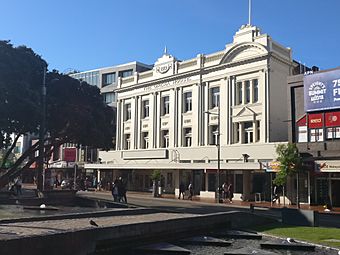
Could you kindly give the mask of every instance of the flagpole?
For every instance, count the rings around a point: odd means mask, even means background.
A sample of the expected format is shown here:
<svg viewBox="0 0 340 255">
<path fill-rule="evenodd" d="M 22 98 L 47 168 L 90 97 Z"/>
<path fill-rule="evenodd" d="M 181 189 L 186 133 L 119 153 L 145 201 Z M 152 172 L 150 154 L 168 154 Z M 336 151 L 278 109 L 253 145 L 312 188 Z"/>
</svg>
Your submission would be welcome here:
<svg viewBox="0 0 340 255">
<path fill-rule="evenodd" d="M 248 25 L 251 25 L 251 0 L 249 0 L 249 4 L 248 17 Z"/>
</svg>

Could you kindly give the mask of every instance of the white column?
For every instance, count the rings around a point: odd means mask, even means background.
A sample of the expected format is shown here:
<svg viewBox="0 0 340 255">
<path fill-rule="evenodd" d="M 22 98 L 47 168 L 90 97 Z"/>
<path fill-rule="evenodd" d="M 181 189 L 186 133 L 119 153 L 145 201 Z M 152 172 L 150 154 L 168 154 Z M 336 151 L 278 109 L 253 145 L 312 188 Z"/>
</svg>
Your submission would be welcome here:
<svg viewBox="0 0 340 255">
<path fill-rule="evenodd" d="M 198 84 L 194 84 L 193 86 L 192 84 L 192 114 L 191 118 L 192 136 L 192 145 L 193 147 L 197 147 L 198 146 L 199 128 L 199 118 L 200 114 L 199 99 L 199 88 Z"/>
<path fill-rule="evenodd" d="M 242 83 L 242 105 L 245 105 L 246 103 L 246 84 L 244 80 Z"/>
<path fill-rule="evenodd" d="M 175 128 L 177 129 L 177 133 L 178 132 L 176 137 L 177 141 L 177 146 L 180 147 L 181 147 L 183 143 L 182 139 L 183 127 L 183 114 L 182 116 L 183 108 L 183 89 L 181 86 L 177 92 L 178 97 L 177 106 L 177 114 L 178 112 L 177 121 L 177 125 Z"/>
<path fill-rule="evenodd" d="M 136 143 L 136 149 L 142 148 L 141 147 L 141 143 L 140 145 L 141 139 L 140 141 L 141 137 L 142 123 L 142 118 L 141 114 L 142 110 L 142 98 L 143 97 L 139 96 L 137 98 L 137 123 L 136 138 L 137 136 Z"/>
<path fill-rule="evenodd" d="M 261 85 L 265 88 L 261 90 L 265 92 L 262 94 L 264 99 L 264 106 L 265 110 L 263 112 L 266 114 L 263 114 L 265 118 L 265 120 L 261 122 L 263 128 L 263 132 L 261 134 L 264 139 L 261 140 L 264 141 L 267 143 L 269 142 L 270 135 L 269 130 L 270 132 L 269 122 L 270 124 L 269 117 L 269 101 L 270 97 L 269 86 L 269 69 L 265 69 L 262 75 L 262 80 Z"/>
<path fill-rule="evenodd" d="M 204 145 L 208 145 L 209 143 L 209 123 L 210 115 L 208 114 L 204 114 Z M 205 82 L 204 87 L 203 104 L 204 112 L 208 112 L 209 110 L 209 86 L 208 82 Z"/>
<path fill-rule="evenodd" d="M 120 130 L 120 147 L 121 149 L 125 149 L 124 146 L 124 130 L 125 124 L 124 126 L 125 120 L 124 114 L 125 106 L 125 100 L 121 100 L 120 117 L 121 115 Z"/>
<path fill-rule="evenodd" d="M 227 128 L 226 132 L 227 138 L 227 143 L 228 145 L 232 143 L 233 128 L 232 119 L 232 109 L 233 101 L 232 82 L 232 77 L 228 76 L 230 77 L 227 77 L 227 92 L 228 102 L 226 106 L 227 111 L 226 113 L 226 117 L 228 120 Z"/>
<path fill-rule="evenodd" d="M 224 145 L 228 143 L 228 128 L 227 128 L 229 123 L 228 114 L 228 107 L 229 103 L 228 94 L 228 83 L 227 78 L 224 78 L 220 80 L 220 98 L 219 102 L 220 106 L 220 115 L 221 113 L 220 120 L 220 133 L 221 131 L 220 137 L 220 141 L 221 145 Z"/>
<path fill-rule="evenodd" d="M 131 142 L 130 147 L 131 149 L 135 149 L 135 142 L 136 130 L 134 130 L 135 125 L 136 121 L 136 98 L 134 97 L 135 98 L 131 98 L 131 115 L 130 132 L 130 140 Z"/>
<path fill-rule="evenodd" d="M 252 78 L 250 81 L 249 79 L 250 87 L 250 103 L 254 103 L 254 92 L 253 94 L 254 90 L 254 83 Z"/>
<path fill-rule="evenodd" d="M 160 140 L 161 120 L 160 122 L 161 118 L 160 114 L 161 108 L 161 100 L 160 93 L 157 92 L 155 95 L 156 99 L 155 109 L 156 109 L 155 130 L 155 146 L 156 148 L 160 148 Z"/>
<path fill-rule="evenodd" d="M 138 104 L 139 98 L 140 97 L 136 96 L 134 98 L 135 105 L 134 109 L 135 113 L 135 116 L 133 126 L 131 126 L 131 128 L 134 133 L 134 147 L 132 148 L 136 149 L 138 148 L 137 146 L 140 133 L 138 131 L 138 127 L 140 122 L 139 109 L 140 109 Z"/>
<path fill-rule="evenodd" d="M 121 131 L 121 126 L 123 122 L 121 118 L 121 101 L 119 100 L 117 100 L 117 106 L 116 113 L 117 113 L 116 120 L 116 150 L 120 150 L 121 149 L 120 144 L 121 138 L 120 129 Z"/>
<path fill-rule="evenodd" d="M 244 143 L 244 134 L 243 136 L 244 131 L 243 128 L 244 130 L 244 125 L 241 121 L 239 124 L 239 143 L 242 144 Z"/>
<path fill-rule="evenodd" d="M 171 90 L 169 98 L 170 102 L 170 125 L 168 126 L 172 127 L 169 131 L 169 147 L 177 147 L 177 139 L 176 141 L 177 132 L 176 128 L 177 128 L 177 90 L 176 88 L 171 89 Z"/>
</svg>

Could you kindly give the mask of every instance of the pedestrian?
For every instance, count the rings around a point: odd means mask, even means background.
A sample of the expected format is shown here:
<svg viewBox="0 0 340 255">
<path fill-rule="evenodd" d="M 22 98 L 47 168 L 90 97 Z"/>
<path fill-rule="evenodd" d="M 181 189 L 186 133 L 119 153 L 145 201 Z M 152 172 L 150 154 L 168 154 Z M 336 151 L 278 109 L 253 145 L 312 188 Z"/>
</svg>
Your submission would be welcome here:
<svg viewBox="0 0 340 255">
<path fill-rule="evenodd" d="M 230 183 L 228 186 L 228 192 L 229 202 L 232 203 L 233 195 L 233 185 Z"/>
<path fill-rule="evenodd" d="M 185 191 L 185 186 L 183 182 L 181 182 L 179 188 L 179 194 L 178 199 L 182 198 L 181 197 L 181 194 L 184 201 Z"/>
<path fill-rule="evenodd" d="M 272 202 L 275 203 L 277 201 L 278 197 L 278 186 L 276 185 L 274 185 L 273 192 L 273 198 Z"/>
<path fill-rule="evenodd" d="M 188 199 L 191 200 L 192 200 L 193 194 L 193 186 L 191 182 L 188 187 L 189 192 L 189 196 Z"/>
<path fill-rule="evenodd" d="M 127 205 L 127 199 L 126 192 L 127 194 L 126 182 L 121 179 L 122 185 L 121 184 L 122 190 L 122 200 L 124 200 L 123 203 L 124 201 Z"/>
<path fill-rule="evenodd" d="M 228 190 L 228 185 L 225 181 L 222 186 L 223 192 L 223 196 L 225 203 L 229 197 Z"/>
<path fill-rule="evenodd" d="M 112 189 L 112 194 L 114 201 L 114 202 L 118 202 L 118 179 L 117 179 L 113 182 Z"/>
</svg>

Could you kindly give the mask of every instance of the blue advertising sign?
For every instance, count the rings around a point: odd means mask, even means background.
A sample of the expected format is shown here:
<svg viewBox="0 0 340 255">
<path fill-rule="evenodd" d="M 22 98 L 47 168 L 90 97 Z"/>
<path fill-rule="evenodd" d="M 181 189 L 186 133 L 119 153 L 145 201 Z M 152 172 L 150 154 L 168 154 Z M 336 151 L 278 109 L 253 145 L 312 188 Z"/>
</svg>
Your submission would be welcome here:
<svg viewBox="0 0 340 255">
<path fill-rule="evenodd" d="M 336 70 L 304 76 L 304 102 L 305 112 L 317 111 L 324 110 L 340 108 L 340 69 Z"/>
</svg>

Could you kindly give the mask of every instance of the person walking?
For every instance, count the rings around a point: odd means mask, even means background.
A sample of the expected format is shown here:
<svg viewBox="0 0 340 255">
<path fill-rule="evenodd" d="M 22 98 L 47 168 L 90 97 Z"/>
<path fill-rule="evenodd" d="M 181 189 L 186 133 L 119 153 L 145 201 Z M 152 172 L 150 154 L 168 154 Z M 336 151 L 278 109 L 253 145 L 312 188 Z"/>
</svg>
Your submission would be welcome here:
<svg viewBox="0 0 340 255">
<path fill-rule="evenodd" d="M 223 192 L 223 196 L 225 203 L 229 197 L 228 190 L 228 185 L 225 181 L 222 186 Z"/>
<path fill-rule="evenodd" d="M 185 186 L 183 182 L 181 182 L 179 188 L 179 194 L 178 199 L 182 198 L 181 197 L 181 194 L 184 201 L 185 191 Z"/>
<path fill-rule="evenodd" d="M 112 186 L 112 194 L 114 201 L 114 202 L 118 202 L 118 184 L 117 186 L 118 182 L 118 178 L 117 180 L 116 178 Z"/>
<path fill-rule="evenodd" d="M 189 192 L 189 196 L 188 199 L 191 200 L 192 200 L 193 194 L 193 186 L 191 182 L 188 187 Z"/>
<path fill-rule="evenodd" d="M 228 191 L 229 203 L 232 203 L 232 200 L 234 196 L 233 195 L 233 185 L 230 183 L 228 186 Z"/>
</svg>

